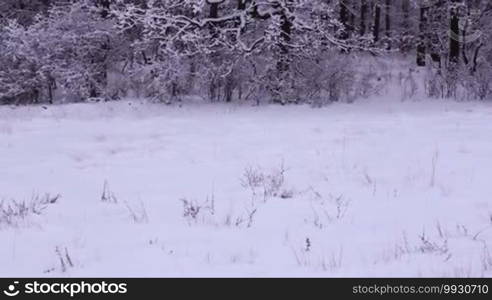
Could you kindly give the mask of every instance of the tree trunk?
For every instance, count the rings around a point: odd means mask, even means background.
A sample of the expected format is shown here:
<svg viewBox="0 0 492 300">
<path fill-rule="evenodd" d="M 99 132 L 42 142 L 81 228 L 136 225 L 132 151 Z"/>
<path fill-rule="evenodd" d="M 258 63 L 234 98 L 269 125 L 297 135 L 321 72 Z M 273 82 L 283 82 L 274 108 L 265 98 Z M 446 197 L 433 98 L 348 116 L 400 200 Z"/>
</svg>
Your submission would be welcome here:
<svg viewBox="0 0 492 300">
<path fill-rule="evenodd" d="M 380 35 L 380 25 L 381 9 L 379 4 L 377 3 L 375 3 L 374 22 L 373 29 L 373 33 L 374 41 L 375 43 L 379 41 Z"/>
<path fill-rule="evenodd" d="M 364 36 L 366 33 L 366 21 L 367 11 L 368 9 L 366 0 L 361 0 L 360 15 L 360 27 L 359 32 L 360 36 Z"/>
<path fill-rule="evenodd" d="M 390 42 L 391 36 L 391 14 L 390 16 L 391 9 L 391 5 L 390 0 L 386 0 L 385 7 L 385 31 L 387 42 L 387 48 L 388 50 L 391 49 L 391 40 Z"/>
<path fill-rule="evenodd" d="M 426 64 L 426 58 L 425 60 L 426 52 L 426 40 L 427 14 L 428 8 L 426 7 L 420 7 L 419 31 L 419 39 L 417 47 L 417 56 L 416 61 L 418 66 L 425 66 Z"/>
<path fill-rule="evenodd" d="M 218 9 L 219 3 L 213 2 L 208 5 L 210 5 L 209 18 L 217 18 L 218 16 Z"/>
<path fill-rule="evenodd" d="M 340 32 L 339 38 L 343 40 L 347 39 L 349 36 L 349 12 L 347 7 L 348 3 L 348 0 L 340 0 L 340 13 L 339 20 L 343 27 Z"/>
<path fill-rule="evenodd" d="M 355 8 L 352 3 L 347 3 L 347 5 L 351 5 L 350 8 L 352 9 L 348 9 L 349 16 L 348 21 L 348 28 L 349 36 L 351 36 L 354 30 L 355 27 L 356 29 L 355 18 L 355 14 L 352 12 L 355 11 Z"/>
<path fill-rule="evenodd" d="M 211 101 L 214 102 L 218 101 L 220 97 L 220 83 L 219 76 L 213 74 L 209 84 L 209 96 Z M 209 18 L 218 18 L 219 4 L 221 3 L 215 2 L 207 2 L 210 7 L 209 14 Z M 217 32 L 215 28 L 216 24 L 210 23 L 209 27 L 212 39 L 215 40 L 217 36 Z M 211 60 L 214 64 L 218 63 L 218 56 L 216 52 L 212 52 L 210 55 Z"/>
<path fill-rule="evenodd" d="M 284 72 L 288 70 L 289 69 L 288 54 L 289 53 L 288 46 L 289 41 L 290 43 L 291 37 L 291 33 L 293 24 L 284 11 L 281 16 L 281 33 L 282 41 L 284 41 L 280 44 L 281 54 L 281 55 L 279 63 L 277 67 L 280 72 Z"/>
<path fill-rule="evenodd" d="M 449 51 L 449 60 L 451 64 L 457 64 L 459 60 L 460 52 L 460 45 L 459 38 L 460 34 L 459 23 L 459 19 L 458 12 L 453 8 L 451 12 L 450 28 Z"/>
<path fill-rule="evenodd" d="M 402 29 L 402 31 L 400 35 L 400 51 L 404 52 L 405 53 L 409 51 L 409 50 L 413 45 L 409 45 L 407 38 L 409 35 L 411 27 L 410 18 L 410 1 L 408 0 L 403 0 L 402 3 L 401 9 L 403 16 L 401 23 L 400 21 L 400 26 Z"/>
</svg>

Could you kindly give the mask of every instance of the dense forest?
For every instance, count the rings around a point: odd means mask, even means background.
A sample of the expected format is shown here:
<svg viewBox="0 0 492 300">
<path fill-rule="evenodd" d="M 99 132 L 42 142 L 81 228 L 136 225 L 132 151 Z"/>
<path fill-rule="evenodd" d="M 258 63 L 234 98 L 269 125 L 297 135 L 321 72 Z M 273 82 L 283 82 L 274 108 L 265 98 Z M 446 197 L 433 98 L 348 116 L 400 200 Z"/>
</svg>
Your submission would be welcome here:
<svg viewBox="0 0 492 300">
<path fill-rule="evenodd" d="M 260 0 L 1 0 L 0 8 L 0 104 L 19 104 L 117 100 L 126 97 L 136 97 L 171 103 L 188 96 L 199 95 L 211 102 L 250 101 L 254 103 L 309 103 L 321 105 L 335 101 L 353 101 L 370 95 L 382 79 L 373 68 L 362 68 L 367 58 L 400 58 L 412 61 L 412 65 L 401 73 L 400 82 L 406 82 L 407 96 L 411 98 L 415 71 L 425 75 L 425 92 L 429 97 L 487 100 L 492 95 L 492 21 L 492 2 L 487 0 Z"/>
</svg>

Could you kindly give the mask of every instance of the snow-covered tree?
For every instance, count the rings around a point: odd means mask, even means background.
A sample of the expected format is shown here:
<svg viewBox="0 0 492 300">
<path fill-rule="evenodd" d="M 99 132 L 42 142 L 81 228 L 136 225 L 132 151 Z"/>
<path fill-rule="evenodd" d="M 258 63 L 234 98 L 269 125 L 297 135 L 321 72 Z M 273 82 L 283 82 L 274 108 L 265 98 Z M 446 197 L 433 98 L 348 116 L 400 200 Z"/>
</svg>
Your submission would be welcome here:
<svg viewBox="0 0 492 300">
<path fill-rule="evenodd" d="M 0 75 L 0 80 L 4 83 L 0 97 L 4 101 L 37 102 L 42 96 L 52 102 L 57 86 L 69 100 L 84 99 L 91 97 L 107 97 L 107 77 L 110 66 L 118 60 L 120 41 L 116 36 L 116 31 L 111 21 L 101 17 L 96 8 L 92 6 L 90 1 L 81 1 L 74 4 L 63 3 L 52 7 L 47 14 L 40 14 L 35 17 L 33 25 L 25 27 L 13 20 L 4 28 L 3 33 L 4 46 L 2 50 L 2 58 L 5 68 Z"/>
<path fill-rule="evenodd" d="M 314 96 L 327 102 L 357 97 L 357 82 L 363 75 L 356 75 L 354 61 L 359 55 L 390 56 L 397 52 L 416 56 L 416 66 L 427 67 L 427 95 L 435 97 L 458 97 L 458 89 L 464 89 L 470 97 L 484 99 L 489 96 L 487 67 L 490 58 L 491 2 L 484 0 L 363 0 L 310 0 L 106 0 L 6 0 L 0 3 L 0 58 L 3 68 L 0 72 L 0 101 L 25 103 L 60 99 L 117 98 L 131 93 L 167 102 L 176 101 L 187 95 L 202 95 L 211 101 L 262 100 L 281 103 L 312 101 Z"/>
</svg>

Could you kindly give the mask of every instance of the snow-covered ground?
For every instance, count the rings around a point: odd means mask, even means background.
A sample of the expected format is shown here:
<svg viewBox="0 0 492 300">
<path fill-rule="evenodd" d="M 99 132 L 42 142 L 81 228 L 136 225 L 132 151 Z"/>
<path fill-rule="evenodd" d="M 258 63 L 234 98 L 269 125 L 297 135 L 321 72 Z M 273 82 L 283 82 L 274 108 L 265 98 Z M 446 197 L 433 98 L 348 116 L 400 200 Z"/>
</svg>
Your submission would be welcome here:
<svg viewBox="0 0 492 300">
<path fill-rule="evenodd" d="M 268 106 L 256 107 L 189 104 L 182 107 L 123 101 L 116 103 L 79 104 L 43 107 L 0 107 L 0 195 L 4 212 L 0 214 L 0 276 L 402 276 L 492 276 L 492 108 L 490 104 L 429 101 L 406 103 L 378 103 L 374 101 L 351 104 L 336 104 L 320 109 L 303 106 Z M 12 201 L 38 204 L 23 209 Z M 39 203 L 46 199 L 56 203 Z"/>
</svg>

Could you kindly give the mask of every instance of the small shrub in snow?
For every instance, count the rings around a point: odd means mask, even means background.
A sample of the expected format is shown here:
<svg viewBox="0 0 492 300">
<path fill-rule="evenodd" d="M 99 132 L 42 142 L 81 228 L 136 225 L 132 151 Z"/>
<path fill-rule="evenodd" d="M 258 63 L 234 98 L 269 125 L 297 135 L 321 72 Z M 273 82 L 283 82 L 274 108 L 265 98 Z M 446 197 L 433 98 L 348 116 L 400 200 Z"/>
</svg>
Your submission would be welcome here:
<svg viewBox="0 0 492 300">
<path fill-rule="evenodd" d="M 250 209 L 246 209 L 246 210 L 245 214 L 237 216 L 233 216 L 232 214 L 228 214 L 226 217 L 224 224 L 227 226 L 232 226 L 239 227 L 246 226 L 244 227 L 249 228 L 253 225 L 254 221 L 254 218 L 258 210 L 258 208 L 254 207 Z"/>
<path fill-rule="evenodd" d="M 420 252 L 425 253 L 433 253 L 444 254 L 448 253 L 448 250 L 447 239 L 445 239 L 440 243 L 431 240 L 425 235 L 424 231 L 419 237 L 421 243 L 419 247 Z"/>
<path fill-rule="evenodd" d="M 233 216 L 232 214 L 228 214 L 225 219 L 224 224 L 227 226 L 233 226 L 237 227 L 242 226 L 240 225 L 244 223 L 244 218 L 241 216 Z"/>
<path fill-rule="evenodd" d="M 334 272 L 342 267 L 343 255 L 343 248 L 341 248 L 337 251 L 333 251 L 329 253 L 325 253 L 325 251 L 318 251 L 321 249 L 314 249 L 312 242 L 309 238 L 305 238 L 303 246 L 297 249 L 292 247 L 293 253 L 296 263 L 301 267 L 311 268 L 327 272 L 328 271 Z"/>
<path fill-rule="evenodd" d="M 256 167 L 247 167 L 245 170 L 241 179 L 241 185 L 245 188 L 249 189 L 253 195 L 256 195 L 258 191 L 263 184 L 264 180 L 264 175 L 260 168 Z"/>
<path fill-rule="evenodd" d="M 13 226 L 17 226 L 21 222 L 27 218 L 32 215 L 41 215 L 44 210 L 50 205 L 56 203 L 60 197 L 60 195 L 52 196 L 48 194 L 42 196 L 36 195 L 32 197 L 30 201 L 22 201 L 12 200 L 8 201 L 2 200 L 0 203 L 0 225 Z"/>
<path fill-rule="evenodd" d="M 330 194 L 327 198 L 323 197 L 318 191 L 312 190 L 313 194 L 313 198 L 309 201 L 311 201 L 312 218 L 307 220 L 307 222 L 311 223 L 317 228 L 322 229 L 328 225 L 336 221 L 344 218 L 348 210 L 350 204 L 350 200 L 345 198 L 344 195 L 334 196 Z"/>
<path fill-rule="evenodd" d="M 207 214 L 210 216 L 215 214 L 214 201 L 213 196 L 211 200 L 207 199 L 204 203 L 199 203 L 194 200 L 189 200 L 185 198 L 180 199 L 183 205 L 183 216 L 189 224 L 193 223 L 197 223 L 199 220 L 204 222 L 205 216 Z"/>
<path fill-rule="evenodd" d="M 181 200 L 183 204 L 183 217 L 188 218 L 192 218 L 190 219 L 196 220 L 200 211 L 202 207 L 199 205 L 194 202 L 196 201 L 189 201 L 186 199 L 181 199 Z"/>
<path fill-rule="evenodd" d="M 189 225 L 196 224 L 206 224 L 216 226 L 224 225 L 230 227 L 250 228 L 254 223 L 254 219 L 258 210 L 258 206 L 254 202 L 245 206 L 245 209 L 241 212 L 231 211 L 224 216 L 220 216 L 216 215 L 214 195 L 207 197 L 205 201 L 201 202 L 184 198 L 180 199 L 183 205 L 183 210 L 182 215 Z"/>
<path fill-rule="evenodd" d="M 274 197 L 291 198 L 293 192 L 287 190 L 281 191 L 282 187 L 284 186 L 286 169 L 283 162 L 277 167 L 272 169 L 268 172 L 263 171 L 260 167 L 247 167 L 245 170 L 241 179 L 241 185 L 245 188 L 250 190 L 252 194 L 252 201 L 253 203 L 260 195 L 265 203 L 269 198 Z"/>
<path fill-rule="evenodd" d="M 267 197 L 277 197 L 279 194 L 279 192 L 285 181 L 285 174 L 286 170 L 283 164 L 283 162 L 279 167 L 272 169 L 270 173 L 265 176 L 265 179 L 263 187 L 264 191 L 264 196 Z"/>
</svg>

